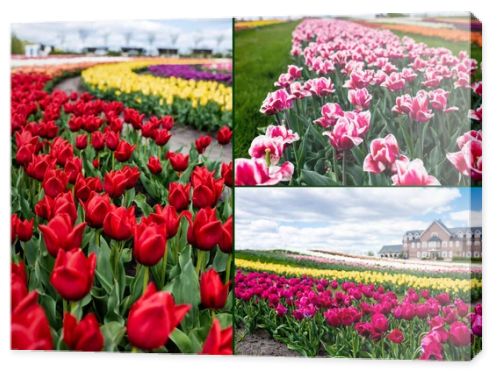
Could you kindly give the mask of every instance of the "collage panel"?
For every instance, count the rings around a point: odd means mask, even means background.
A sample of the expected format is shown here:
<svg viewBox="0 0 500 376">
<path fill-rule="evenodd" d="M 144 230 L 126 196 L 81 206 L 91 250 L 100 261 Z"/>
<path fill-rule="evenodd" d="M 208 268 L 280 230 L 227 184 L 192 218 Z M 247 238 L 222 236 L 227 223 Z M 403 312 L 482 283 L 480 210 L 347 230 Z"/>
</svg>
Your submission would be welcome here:
<svg viewBox="0 0 500 376">
<path fill-rule="evenodd" d="M 237 186 L 273 185 L 293 186 L 482 186 L 482 23 L 470 13 L 444 14 L 382 14 L 345 17 L 315 17 L 248 20 L 237 20 L 235 30 L 235 121 L 239 130 L 235 139 L 235 178 Z"/>
<path fill-rule="evenodd" d="M 235 251 L 236 265 L 235 288 L 235 355 L 329 357 L 383 359 L 470 360 L 482 350 L 482 188 L 407 187 L 393 188 L 249 188 L 236 188 L 235 215 Z"/>
<path fill-rule="evenodd" d="M 163 20 L 38 23 L 12 24 L 11 96 L 11 349 L 174 353 L 232 355 L 232 227 L 232 19 Z"/>
</svg>

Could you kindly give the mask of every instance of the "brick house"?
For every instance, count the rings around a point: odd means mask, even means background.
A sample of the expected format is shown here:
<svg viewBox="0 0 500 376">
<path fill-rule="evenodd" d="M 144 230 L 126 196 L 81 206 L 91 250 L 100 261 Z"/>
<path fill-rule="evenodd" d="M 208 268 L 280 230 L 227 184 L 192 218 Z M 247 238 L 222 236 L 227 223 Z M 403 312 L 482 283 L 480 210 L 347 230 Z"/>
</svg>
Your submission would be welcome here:
<svg viewBox="0 0 500 376">
<path fill-rule="evenodd" d="M 482 227 L 471 227 L 449 228 L 439 220 L 434 220 L 426 230 L 416 230 L 408 231 L 404 234 L 401 257 L 413 259 L 436 259 L 451 260 L 455 257 L 474 258 L 482 258 Z"/>
</svg>

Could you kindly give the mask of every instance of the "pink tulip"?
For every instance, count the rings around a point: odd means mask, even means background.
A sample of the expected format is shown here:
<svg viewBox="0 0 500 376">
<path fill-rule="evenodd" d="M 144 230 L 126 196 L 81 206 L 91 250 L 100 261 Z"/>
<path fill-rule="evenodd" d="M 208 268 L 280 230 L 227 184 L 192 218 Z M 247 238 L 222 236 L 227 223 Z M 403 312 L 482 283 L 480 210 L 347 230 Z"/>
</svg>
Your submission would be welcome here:
<svg viewBox="0 0 500 376">
<path fill-rule="evenodd" d="M 320 77 L 318 78 L 310 79 L 304 83 L 304 89 L 308 91 L 317 96 L 325 96 L 330 94 L 335 91 L 334 86 L 330 78 Z"/>
<path fill-rule="evenodd" d="M 422 350 L 422 354 L 420 359 L 425 360 L 433 359 L 438 360 L 443 360 L 442 346 L 439 334 L 436 332 L 432 331 L 423 337 L 421 344 Z"/>
<path fill-rule="evenodd" d="M 327 136 L 332 146 L 339 151 L 348 150 L 355 146 L 359 145 L 363 140 L 363 138 L 369 128 L 370 118 L 370 112 L 352 113 L 346 113 L 344 117 L 339 118 L 331 131 L 322 133 Z"/>
<path fill-rule="evenodd" d="M 446 91 L 440 88 L 435 90 L 428 93 L 429 94 L 430 104 L 433 109 L 438 111 L 447 112 L 458 111 L 458 107 L 455 107 L 455 106 L 447 108 L 447 103 L 449 92 Z"/>
<path fill-rule="evenodd" d="M 370 145 L 370 153 L 366 157 L 363 164 L 363 171 L 377 174 L 383 172 L 388 168 L 392 169 L 397 159 L 404 162 L 408 162 L 408 158 L 404 155 L 400 155 L 399 147 L 396 138 L 391 133 L 384 138 L 378 138 L 373 140 Z"/>
<path fill-rule="evenodd" d="M 369 86 L 374 76 L 374 72 L 371 70 L 359 70 L 351 73 L 349 80 L 345 81 L 344 87 L 350 89 L 359 89 Z"/>
<path fill-rule="evenodd" d="M 302 72 L 303 68 L 298 67 L 294 65 L 289 65 L 288 68 L 288 75 L 294 80 L 300 79 L 302 75 Z"/>
<path fill-rule="evenodd" d="M 290 85 L 292 81 L 292 77 L 287 73 L 282 73 L 284 74 L 280 74 L 280 75 L 277 82 L 274 83 L 274 87 L 275 86 L 282 88 L 286 88 Z"/>
<path fill-rule="evenodd" d="M 325 128 L 335 125 L 338 119 L 344 116 L 344 112 L 338 103 L 328 103 L 322 106 L 321 111 L 322 117 L 315 120 L 314 119 L 314 123 L 319 125 Z"/>
<path fill-rule="evenodd" d="M 470 119 L 482 122 L 482 105 L 478 107 L 479 108 L 469 110 L 469 114 L 468 115 Z"/>
<path fill-rule="evenodd" d="M 431 70 L 429 69 L 424 72 L 424 80 L 422 83 L 423 86 L 427 88 L 434 88 L 439 86 L 440 85 L 443 78 L 436 70 Z"/>
<path fill-rule="evenodd" d="M 284 144 L 290 144 L 300 139 L 298 133 L 292 131 L 285 126 L 281 125 L 269 125 L 266 131 L 265 135 L 270 138 L 279 140 Z"/>
<path fill-rule="evenodd" d="M 410 83 L 416 79 L 417 75 L 412 68 L 403 68 L 401 74 L 402 78 L 404 79 L 406 83 Z"/>
<path fill-rule="evenodd" d="M 447 158 L 460 173 L 466 176 L 470 176 L 474 180 L 482 180 L 482 142 L 477 140 L 468 140 L 460 149 L 460 151 L 453 153 L 447 153 Z"/>
<path fill-rule="evenodd" d="M 311 96 L 311 92 L 307 90 L 305 90 L 300 82 L 292 82 L 289 87 L 288 90 L 290 91 L 290 95 L 295 99 L 300 99 Z"/>
<path fill-rule="evenodd" d="M 294 165 L 288 161 L 279 166 L 274 166 L 268 167 L 266 163 L 263 159 L 246 159 L 240 158 L 235 160 L 235 175 L 236 185 L 241 186 L 271 185 L 275 185 L 282 181 L 289 181 L 292 177 L 294 170 Z"/>
<path fill-rule="evenodd" d="M 276 165 L 282 157 L 284 149 L 284 145 L 282 139 L 274 138 L 269 137 L 265 135 L 261 135 L 254 138 L 249 149 L 249 155 L 253 158 L 264 158 L 269 164 Z"/>
<path fill-rule="evenodd" d="M 403 90 L 406 84 L 405 80 L 400 73 L 396 72 L 392 72 L 380 86 L 385 87 L 389 90 L 393 92 Z"/>
<path fill-rule="evenodd" d="M 459 149 L 462 149 L 463 147 L 467 142 L 472 140 L 482 142 L 482 132 L 481 130 L 475 131 L 477 130 L 471 130 L 458 137 L 456 141 L 457 145 Z"/>
<path fill-rule="evenodd" d="M 268 115 L 272 115 L 282 111 L 286 109 L 291 108 L 293 101 L 293 97 L 289 95 L 285 89 L 279 89 L 279 90 L 269 93 L 266 97 L 261 107 L 260 112 Z"/>
<path fill-rule="evenodd" d="M 416 96 L 412 98 L 412 97 L 406 94 L 402 96 L 396 98 L 396 104 L 391 111 L 402 114 L 408 114 L 411 119 L 415 121 L 423 123 L 428 121 L 434 116 L 429 108 L 429 100 L 428 96 L 426 92 L 422 90 L 417 92 Z"/>
<path fill-rule="evenodd" d="M 372 96 L 365 87 L 361 89 L 357 89 L 349 90 L 348 93 L 348 99 L 350 103 L 354 106 L 357 111 L 365 110 L 369 108 L 372 98 Z"/>
<path fill-rule="evenodd" d="M 394 186 L 419 186 L 440 185 L 439 181 L 435 177 L 428 174 L 424 166 L 422 161 L 419 159 L 415 159 L 411 161 L 395 161 L 396 169 L 396 173 L 391 178 Z"/>
</svg>

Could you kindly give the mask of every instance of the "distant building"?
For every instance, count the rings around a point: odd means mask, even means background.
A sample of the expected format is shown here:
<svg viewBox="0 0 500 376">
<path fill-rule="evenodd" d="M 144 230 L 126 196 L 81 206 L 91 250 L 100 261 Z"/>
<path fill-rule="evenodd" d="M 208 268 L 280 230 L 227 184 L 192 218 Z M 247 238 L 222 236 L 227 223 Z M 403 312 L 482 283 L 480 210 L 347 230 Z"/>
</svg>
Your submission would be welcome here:
<svg viewBox="0 0 500 376">
<path fill-rule="evenodd" d="M 438 259 L 450 261 L 454 258 L 482 258 L 482 227 L 465 227 L 449 228 L 440 220 L 436 220 L 431 223 L 427 229 L 423 230 L 414 230 L 408 231 L 403 235 L 402 245 L 389 245 L 383 246 L 379 252 L 379 257 L 384 257 L 412 259 Z"/>
<path fill-rule="evenodd" d="M 162 47 L 158 48 L 157 47 L 158 53 L 161 56 L 176 56 L 179 54 L 178 49 L 172 48 L 160 48 Z"/>
<path fill-rule="evenodd" d="M 146 51 L 144 48 L 140 47 L 121 47 L 121 53 L 127 56 L 133 56 L 144 55 Z"/>
<path fill-rule="evenodd" d="M 380 257 L 391 258 L 402 258 L 402 252 L 403 248 L 401 244 L 397 245 L 384 245 L 379 252 L 378 251 Z"/>
<path fill-rule="evenodd" d="M 195 55 L 200 55 L 205 56 L 212 55 L 213 52 L 212 49 L 196 48 L 194 49 L 192 49 L 192 54 Z"/>
<path fill-rule="evenodd" d="M 89 47 L 84 47 L 83 49 L 83 53 L 99 55 L 99 56 L 103 56 L 107 54 L 109 50 L 108 47 L 100 46 L 91 46 Z"/>
<path fill-rule="evenodd" d="M 27 44 L 25 47 L 25 56 L 28 57 L 45 57 L 49 55 L 53 49 L 52 46 L 48 45 L 40 44 Z"/>
</svg>

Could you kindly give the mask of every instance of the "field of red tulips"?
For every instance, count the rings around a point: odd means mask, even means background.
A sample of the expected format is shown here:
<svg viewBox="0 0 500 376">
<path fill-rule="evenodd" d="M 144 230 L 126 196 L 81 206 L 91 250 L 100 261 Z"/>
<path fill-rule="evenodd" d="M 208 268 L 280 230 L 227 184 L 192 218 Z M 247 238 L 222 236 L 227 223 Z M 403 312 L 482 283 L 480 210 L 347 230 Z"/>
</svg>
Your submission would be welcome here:
<svg viewBox="0 0 500 376">
<path fill-rule="evenodd" d="M 12 73 L 12 148 L 11 289 L 12 349 L 102 351 L 147 351 L 177 353 L 232 354 L 232 290 L 230 285 L 232 258 L 232 165 L 209 159 L 203 154 L 212 138 L 201 136 L 190 148 L 187 154 L 169 148 L 170 131 L 175 125 L 172 116 L 155 117 L 124 106 L 121 102 L 96 99 L 87 93 L 48 92 L 43 89 L 52 78 L 42 73 Z M 222 126 L 218 134 L 218 143 L 225 144 L 231 141 L 231 129 Z"/>
<path fill-rule="evenodd" d="M 431 47 L 405 36 L 401 38 L 388 30 L 363 26 L 354 22 L 331 19 L 306 19 L 298 25 L 292 34 L 291 65 L 279 76 L 274 84 L 277 90 L 269 92 L 260 109 L 261 114 L 269 116 L 268 125 L 247 147 L 250 158 L 236 159 L 236 185 L 270 185 L 283 184 L 307 186 L 371 186 L 482 185 L 482 82 L 473 80 L 480 75 L 480 64 L 465 51 L 453 55 L 444 39 L 442 48 Z"/>
<path fill-rule="evenodd" d="M 390 290 L 378 285 L 306 277 L 287 277 L 272 273 L 239 271 L 235 275 L 235 323 L 247 334 L 263 328 L 276 340 L 304 356 L 324 356 L 358 358 L 397 359 L 469 360 L 482 349 L 482 304 L 472 305 L 447 293 L 432 293 L 428 290 L 407 289 L 404 294 L 397 294 Z"/>
</svg>

